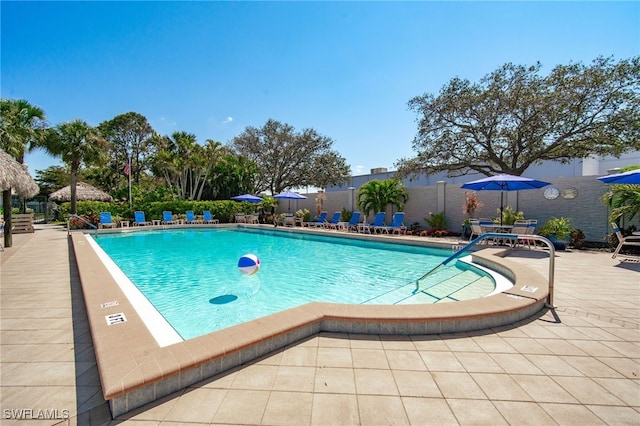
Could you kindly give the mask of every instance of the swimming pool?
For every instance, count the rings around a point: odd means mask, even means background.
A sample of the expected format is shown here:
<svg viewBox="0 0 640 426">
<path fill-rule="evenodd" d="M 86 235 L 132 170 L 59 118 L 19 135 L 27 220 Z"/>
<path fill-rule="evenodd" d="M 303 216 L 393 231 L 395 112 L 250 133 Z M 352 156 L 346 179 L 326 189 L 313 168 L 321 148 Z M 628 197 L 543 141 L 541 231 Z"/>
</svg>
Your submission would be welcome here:
<svg viewBox="0 0 640 426">
<path fill-rule="evenodd" d="M 269 230 L 239 229 L 188 229 L 102 234 L 95 241 L 184 340 L 314 301 L 359 304 L 433 303 L 446 300 L 481 297 L 492 292 L 496 285 L 484 272 L 457 262 L 445 269 L 434 282 L 448 282 L 446 286 L 415 292 L 415 281 L 451 254 L 449 250 Z M 248 253 L 255 253 L 261 259 L 261 270 L 253 276 L 244 276 L 236 268 L 238 257 Z"/>
</svg>

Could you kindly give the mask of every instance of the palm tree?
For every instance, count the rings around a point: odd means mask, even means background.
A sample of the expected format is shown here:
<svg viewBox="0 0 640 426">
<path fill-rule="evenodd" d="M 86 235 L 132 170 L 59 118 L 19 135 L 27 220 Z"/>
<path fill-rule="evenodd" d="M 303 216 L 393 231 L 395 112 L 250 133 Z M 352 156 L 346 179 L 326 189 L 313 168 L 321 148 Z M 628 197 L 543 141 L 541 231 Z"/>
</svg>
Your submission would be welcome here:
<svg viewBox="0 0 640 426">
<path fill-rule="evenodd" d="M 391 178 L 383 181 L 377 180 L 372 180 L 362 185 L 358 191 L 357 200 L 358 206 L 366 216 L 371 212 L 386 211 L 388 204 L 397 207 L 399 211 L 404 207 L 404 203 L 408 200 L 408 193 L 400 180 Z"/>
<path fill-rule="evenodd" d="M 200 177 L 193 175 L 202 164 L 204 148 L 197 143 L 196 135 L 183 131 L 176 131 L 169 137 L 162 138 L 158 152 L 154 159 L 154 172 L 158 175 L 163 176 L 168 186 L 177 194 L 180 199 L 185 199 L 192 198 L 194 194 L 194 178 L 200 179 Z"/>
<path fill-rule="evenodd" d="M 38 146 L 43 139 L 44 129 L 46 126 L 44 111 L 40 108 L 31 104 L 25 100 L 16 100 L 0 99 L 0 148 L 17 160 L 20 164 L 24 164 L 24 155 L 26 150 L 30 150 Z M 4 221 L 9 224 L 11 213 L 11 191 L 7 190 L 2 192 L 2 198 L 4 207 Z"/>
<path fill-rule="evenodd" d="M 44 111 L 40 108 L 31 104 L 25 100 L 16 100 L 0 99 L 0 148 L 13 157 L 21 164 L 24 162 L 24 157 L 25 151 L 34 149 L 40 145 L 43 140 L 44 132 L 46 125 Z"/>
<path fill-rule="evenodd" d="M 99 131 L 95 128 L 91 126 L 85 121 L 78 119 L 73 121 L 61 123 L 49 132 L 43 145 L 44 149 L 54 156 L 59 156 L 70 167 L 71 211 L 72 214 L 77 214 L 77 207 L 76 188 L 79 170 L 82 165 L 90 165 L 95 164 L 105 155 L 108 144 L 100 135 Z"/>
<path fill-rule="evenodd" d="M 640 186 L 629 184 L 617 184 L 613 185 L 610 185 L 609 191 L 603 195 L 603 200 L 611 210 L 609 221 L 612 222 L 618 222 L 619 218 L 625 219 L 631 221 L 636 215 L 640 214 Z"/>
</svg>

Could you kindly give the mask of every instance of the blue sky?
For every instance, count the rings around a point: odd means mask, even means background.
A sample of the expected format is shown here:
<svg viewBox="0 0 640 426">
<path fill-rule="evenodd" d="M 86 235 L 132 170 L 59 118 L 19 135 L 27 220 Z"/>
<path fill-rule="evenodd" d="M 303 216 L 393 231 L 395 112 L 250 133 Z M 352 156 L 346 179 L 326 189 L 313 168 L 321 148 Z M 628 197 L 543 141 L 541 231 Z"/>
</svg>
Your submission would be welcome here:
<svg viewBox="0 0 640 426">
<path fill-rule="evenodd" d="M 153 127 L 161 134 L 183 131 L 194 133 L 202 144 L 207 138 L 226 143 L 249 126 L 260 127 L 270 118 L 289 124 L 300 130 L 310 127 L 334 140 L 333 148 L 347 160 L 354 175 L 365 174 L 375 167 L 393 168 L 399 158 L 413 156 L 412 141 L 417 129 L 415 113 L 406 108 L 410 98 L 427 93 L 436 94 L 454 76 L 476 81 L 508 62 L 527 65 L 540 61 L 546 72 L 556 65 L 577 62 L 589 63 L 598 56 L 611 56 L 620 61 L 640 54 L 640 2 L 211 2 L 0 2 L 1 23 L 0 90 L 2 98 L 22 98 L 44 109 L 50 125 L 79 118 L 95 125 L 132 110 L 146 116 Z M 38 151 L 25 157 L 31 173 L 60 162 Z"/>
</svg>

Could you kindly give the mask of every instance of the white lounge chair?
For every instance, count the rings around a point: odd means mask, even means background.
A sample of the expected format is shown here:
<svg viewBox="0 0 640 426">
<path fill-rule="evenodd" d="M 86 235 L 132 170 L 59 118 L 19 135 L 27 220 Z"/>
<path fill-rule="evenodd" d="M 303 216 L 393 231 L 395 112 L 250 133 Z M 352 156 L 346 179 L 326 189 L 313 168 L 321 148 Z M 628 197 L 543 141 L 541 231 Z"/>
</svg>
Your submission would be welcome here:
<svg viewBox="0 0 640 426">
<path fill-rule="evenodd" d="M 619 241 L 619 243 L 614 252 L 611 258 L 615 259 L 619 253 L 623 246 L 631 246 L 640 247 L 640 235 L 633 235 L 625 237 L 622 234 L 619 228 L 616 224 L 612 222 L 611 225 Z"/>
</svg>

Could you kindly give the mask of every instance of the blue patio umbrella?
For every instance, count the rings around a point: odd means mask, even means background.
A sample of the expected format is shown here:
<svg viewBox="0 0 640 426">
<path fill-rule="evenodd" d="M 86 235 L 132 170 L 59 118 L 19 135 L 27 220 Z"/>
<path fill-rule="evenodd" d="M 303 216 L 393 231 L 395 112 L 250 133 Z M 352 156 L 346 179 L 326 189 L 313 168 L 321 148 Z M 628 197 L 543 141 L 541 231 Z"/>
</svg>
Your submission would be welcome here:
<svg viewBox="0 0 640 426">
<path fill-rule="evenodd" d="M 516 176 L 507 174 L 501 174 L 469 182 L 462 185 L 461 188 L 479 191 L 484 190 L 497 190 L 501 191 L 500 220 L 502 226 L 503 198 L 503 191 L 515 191 L 541 188 L 551 184 L 549 183 L 520 176 Z"/>
<path fill-rule="evenodd" d="M 279 199 L 288 199 L 289 201 L 289 206 L 288 210 L 290 211 L 290 200 L 295 200 L 306 199 L 307 197 L 297 193 L 290 191 L 285 191 L 281 193 L 274 195 L 274 198 Z"/>
<path fill-rule="evenodd" d="M 253 203 L 258 203 L 262 201 L 262 198 L 249 194 L 245 194 L 237 196 L 231 197 L 233 200 L 240 201 L 245 201 Z"/>
<path fill-rule="evenodd" d="M 597 178 L 599 180 L 605 183 L 612 184 L 633 184 L 640 185 L 640 169 L 638 169 L 616 174 L 614 174 Z"/>
</svg>

